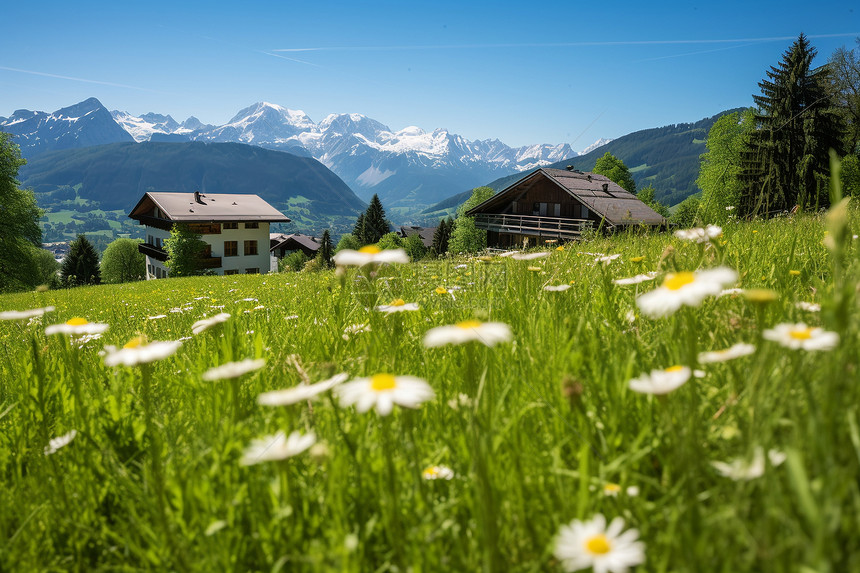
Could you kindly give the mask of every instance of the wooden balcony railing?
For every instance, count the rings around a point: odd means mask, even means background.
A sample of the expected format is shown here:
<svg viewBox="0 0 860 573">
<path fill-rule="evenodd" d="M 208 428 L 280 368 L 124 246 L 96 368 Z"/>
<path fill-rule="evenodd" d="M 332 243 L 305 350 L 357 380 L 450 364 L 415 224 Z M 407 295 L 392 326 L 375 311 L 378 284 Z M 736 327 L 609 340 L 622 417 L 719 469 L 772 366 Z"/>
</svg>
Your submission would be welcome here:
<svg viewBox="0 0 860 573">
<path fill-rule="evenodd" d="M 479 213 L 474 216 L 475 224 L 477 228 L 495 232 L 550 237 L 561 239 L 569 239 L 578 238 L 584 229 L 590 228 L 594 222 L 586 219 L 572 219 L 552 217 L 505 214 L 495 214 Z"/>
<path fill-rule="evenodd" d="M 167 253 L 164 249 L 148 243 L 143 243 L 138 245 L 140 253 L 147 255 L 159 261 L 166 261 L 168 257 Z M 199 268 L 208 269 L 222 267 L 222 262 L 221 257 L 215 257 L 211 256 L 211 246 L 209 246 L 198 261 Z"/>
</svg>

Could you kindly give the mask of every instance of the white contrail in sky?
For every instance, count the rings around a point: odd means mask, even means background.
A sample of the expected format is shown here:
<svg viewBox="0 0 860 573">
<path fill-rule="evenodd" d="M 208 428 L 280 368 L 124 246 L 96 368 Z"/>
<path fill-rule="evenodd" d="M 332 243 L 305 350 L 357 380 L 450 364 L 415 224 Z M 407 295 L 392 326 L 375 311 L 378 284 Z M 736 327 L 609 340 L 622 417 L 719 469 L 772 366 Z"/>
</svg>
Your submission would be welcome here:
<svg viewBox="0 0 860 573">
<path fill-rule="evenodd" d="M 0 70 L 8 71 L 58 79 L 116 87 L 136 90 L 157 93 L 167 93 L 146 88 L 111 82 L 74 77 L 43 72 L 31 70 L 27 70 L 3 66 L 0 66 Z"/>
<path fill-rule="evenodd" d="M 271 52 L 303 52 L 326 51 L 380 51 L 403 50 L 480 49 L 528 48 L 575 47 L 626 46 L 669 45 L 700 44 L 729 44 L 744 43 L 748 44 L 794 40 L 797 36 L 776 36 L 774 37 L 723 39 L 660 40 L 585 41 L 581 42 L 535 43 L 466 44 L 450 45 L 409 45 L 387 46 L 335 46 L 292 48 L 275 49 Z M 810 39 L 834 38 L 843 37 L 854 37 L 860 35 L 860 32 L 814 35 L 806 35 Z"/>
</svg>

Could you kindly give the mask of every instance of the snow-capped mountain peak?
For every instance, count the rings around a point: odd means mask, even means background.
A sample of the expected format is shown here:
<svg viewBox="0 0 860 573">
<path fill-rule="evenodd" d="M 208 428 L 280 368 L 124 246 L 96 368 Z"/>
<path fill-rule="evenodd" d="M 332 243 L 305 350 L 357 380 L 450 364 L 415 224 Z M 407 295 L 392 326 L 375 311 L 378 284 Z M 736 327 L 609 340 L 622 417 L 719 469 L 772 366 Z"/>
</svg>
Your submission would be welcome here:
<svg viewBox="0 0 860 573">
<path fill-rule="evenodd" d="M 590 145 L 581 151 L 578 155 L 584 155 L 598 148 L 611 142 L 611 139 L 600 138 Z"/>
</svg>

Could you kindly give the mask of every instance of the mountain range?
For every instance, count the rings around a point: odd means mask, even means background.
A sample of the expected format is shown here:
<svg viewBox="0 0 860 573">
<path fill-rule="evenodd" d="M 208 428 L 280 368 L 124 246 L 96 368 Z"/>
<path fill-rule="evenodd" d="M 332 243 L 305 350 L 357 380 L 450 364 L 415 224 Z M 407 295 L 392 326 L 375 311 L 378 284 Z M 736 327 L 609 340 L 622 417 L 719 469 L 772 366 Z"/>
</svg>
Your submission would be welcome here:
<svg viewBox="0 0 860 573">
<path fill-rule="evenodd" d="M 149 113 L 139 116 L 116 110 L 110 113 L 95 97 L 52 113 L 18 110 L 10 118 L 0 118 L 0 130 L 14 133 L 26 159 L 49 151 L 118 142 L 219 142 L 243 143 L 317 159 L 340 177 L 365 201 L 377 193 L 387 207 L 415 208 L 430 205 L 456 192 L 514 172 L 522 172 L 577 156 L 569 144 L 540 144 L 513 148 L 496 139 L 470 141 L 443 128 L 427 132 L 413 125 L 396 131 L 362 114 L 330 114 L 317 124 L 303 112 L 264 102 L 240 110 L 228 123 L 218 126 L 204 124 L 193 116 L 180 123 L 168 115 Z"/>
</svg>

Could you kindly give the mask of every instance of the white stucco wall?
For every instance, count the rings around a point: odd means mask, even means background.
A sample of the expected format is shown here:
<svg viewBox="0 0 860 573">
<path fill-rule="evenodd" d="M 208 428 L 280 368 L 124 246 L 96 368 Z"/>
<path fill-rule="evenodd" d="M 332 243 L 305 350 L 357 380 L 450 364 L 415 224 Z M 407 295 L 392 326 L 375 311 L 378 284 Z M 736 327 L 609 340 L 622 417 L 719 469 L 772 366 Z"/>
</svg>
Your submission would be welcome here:
<svg viewBox="0 0 860 573">
<path fill-rule="evenodd" d="M 223 275 L 227 271 L 235 270 L 239 274 L 246 274 L 248 269 L 257 269 L 262 275 L 271 271 L 271 261 L 269 251 L 269 222 L 260 222 L 258 229 L 245 229 L 245 223 L 240 222 L 237 229 L 224 229 L 222 224 L 221 234 L 207 234 L 201 235 L 201 239 L 211 246 L 211 253 L 213 257 L 221 257 L 222 267 L 210 269 L 219 275 Z M 163 241 L 170 237 L 170 232 L 156 228 L 147 226 L 145 231 L 146 242 L 157 245 L 163 246 Z M 155 269 L 160 268 L 164 276 L 168 276 L 168 272 L 163 263 L 146 256 L 147 279 L 156 278 Z M 244 242 L 250 240 L 257 240 L 257 255 L 244 255 Z M 237 254 L 233 256 L 224 256 L 224 245 L 226 241 L 237 241 Z"/>
</svg>

